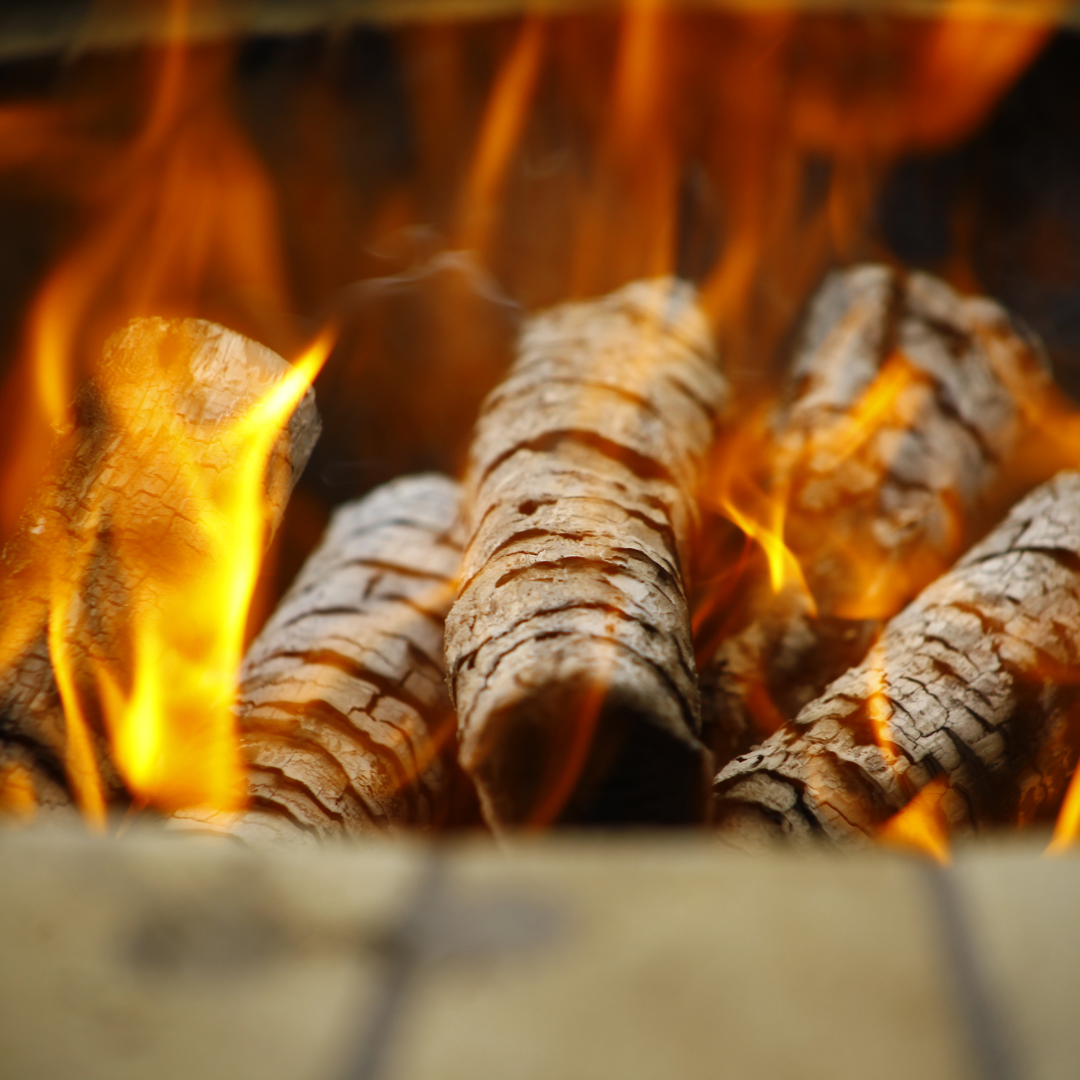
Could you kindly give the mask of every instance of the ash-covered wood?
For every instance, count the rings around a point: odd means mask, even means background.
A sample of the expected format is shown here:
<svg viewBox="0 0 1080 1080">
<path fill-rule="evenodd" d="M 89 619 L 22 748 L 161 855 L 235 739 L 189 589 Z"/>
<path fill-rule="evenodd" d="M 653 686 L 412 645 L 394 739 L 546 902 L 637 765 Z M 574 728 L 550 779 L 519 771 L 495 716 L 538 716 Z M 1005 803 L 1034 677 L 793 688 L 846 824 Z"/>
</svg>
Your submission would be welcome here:
<svg viewBox="0 0 1080 1080">
<path fill-rule="evenodd" d="M 130 651 L 130 600 L 144 570 L 124 557 L 136 550 L 167 565 L 177 553 L 201 544 L 173 443 L 178 432 L 187 444 L 186 463 L 211 475 L 230 469 L 232 448 L 220 434 L 253 407 L 289 371 L 289 364 L 270 350 L 220 326 L 201 320 L 136 319 L 108 340 L 97 372 L 75 397 L 72 426 L 58 436 L 42 488 L 21 519 L 19 531 L 0 556 L 0 605 L 4 613 L 0 654 L 0 766 L 10 775 L 32 780 L 34 801 L 42 807 L 65 807 L 80 790 L 86 769 L 100 773 L 107 799 L 124 801 L 124 785 L 112 763 L 89 669 L 91 659 L 116 662 Z M 274 446 L 266 474 L 265 501 L 269 526 L 276 526 L 289 495 L 314 446 L 321 425 L 309 390 Z M 67 590 L 73 597 L 61 634 L 88 726 L 89 746 L 69 736 L 51 662 L 47 629 L 50 603 Z"/>
<path fill-rule="evenodd" d="M 818 610 L 814 616 L 805 594 L 793 588 L 775 597 L 765 588 L 747 626 L 724 641 L 702 675 L 703 707 L 718 761 L 746 750 L 795 715 L 841 673 L 860 660 L 886 620 L 940 574 L 1019 494 L 1013 463 L 1021 446 L 1037 435 L 1027 405 L 1044 398 L 1052 385 L 1039 347 L 1015 329 L 1004 309 L 984 298 L 962 298 L 937 278 L 870 265 L 832 274 L 814 300 L 777 422 L 771 485 L 786 506 L 785 539 L 799 561 Z"/>
<path fill-rule="evenodd" d="M 459 719 L 462 763 L 477 785 L 486 819 L 496 828 L 546 822 L 673 822 L 699 819 L 704 814 L 702 775 L 708 758 L 699 738 L 699 705 L 683 574 L 696 518 L 694 495 L 727 388 L 692 287 L 672 279 L 637 282 L 596 301 L 566 304 L 530 319 L 508 378 L 488 397 L 477 426 L 465 488 L 466 535 L 461 591 L 446 624 L 447 668 Z"/>
<path fill-rule="evenodd" d="M 238 713 L 248 772 L 249 809 L 235 817 L 185 813 L 180 817 L 246 838 L 361 836 L 396 826 L 435 827 L 446 824 L 463 798 L 454 764 L 454 721 L 443 674 L 443 622 L 454 596 L 461 552 L 451 533 L 459 508 L 459 485 L 444 476 L 427 474 L 393 481 L 336 510 L 324 538 L 248 652 L 243 668 Z"/>
<path fill-rule="evenodd" d="M 1048 819 L 1056 812 L 1080 754 L 1080 473 L 1066 471 L 1025 498 L 995 530 L 890 623 L 863 663 L 838 679 L 792 723 L 722 770 L 715 782 L 715 805 L 720 832 L 737 844 L 773 837 L 860 840 L 871 836 L 935 777 L 948 785 L 940 805 L 950 830 L 969 832 Z"/>
</svg>

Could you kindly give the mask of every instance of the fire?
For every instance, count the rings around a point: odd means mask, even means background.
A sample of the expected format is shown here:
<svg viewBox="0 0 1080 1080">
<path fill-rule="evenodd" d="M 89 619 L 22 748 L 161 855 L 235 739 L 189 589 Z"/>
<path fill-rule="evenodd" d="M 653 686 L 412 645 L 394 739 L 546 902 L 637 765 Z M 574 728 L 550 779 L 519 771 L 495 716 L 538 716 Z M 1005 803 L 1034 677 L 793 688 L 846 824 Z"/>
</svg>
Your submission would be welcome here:
<svg viewBox="0 0 1080 1080">
<path fill-rule="evenodd" d="M 1063 0 L 1033 0 L 1017 18 L 979 0 L 949 0 L 927 19 L 804 14 L 796 6 L 743 4 L 707 13 L 656 0 L 634 0 L 614 14 L 528 16 L 497 40 L 486 94 L 469 95 L 470 34 L 450 25 L 406 30 L 396 44 L 429 82 L 413 105 L 420 171 L 382 198 L 350 245 L 361 248 L 395 222 L 432 219 L 457 245 L 470 247 L 528 307 L 572 294 L 593 295 L 633 278 L 672 271 L 696 277 L 724 349 L 724 362 L 744 399 L 766 397 L 780 347 L 809 289 L 828 265 L 865 254 L 874 198 L 886 171 L 905 153 L 950 146 L 977 125 L 1044 42 Z M 278 194 L 227 104 L 233 46 L 189 43 L 189 0 L 170 0 L 167 42 L 146 54 L 145 110 L 114 124 L 115 100 L 0 108 L 0 168 L 64 189 L 79 222 L 75 238 L 37 291 L 26 323 L 25 367 L 4 393 L 23 405 L 0 496 L 0 524 L 8 535 L 39 482 L 48 444 L 73 427 L 70 406 L 76 388 L 94 373 L 101 342 L 135 315 L 194 316 L 214 319 L 291 353 L 297 343 L 270 313 L 292 310 L 278 226 Z M 66 767 L 85 816 L 104 821 L 107 780 L 100 773 L 99 727 L 108 733 L 116 766 L 136 800 L 161 807 L 238 805 L 240 762 L 230 712 L 247 617 L 266 531 L 264 481 L 273 441 L 328 350 L 323 338 L 266 398 L 219 435 L 230 469 L 209 475 L 176 417 L 157 416 L 199 538 L 182 563 L 160 569 L 136 543 L 124 556 L 145 569 L 145 591 L 132 598 L 124 657 L 93 660 L 89 691 L 68 646 L 68 629 L 82 615 L 75 584 L 92 551 L 40 568 L 50 599 L 46 633 L 67 723 Z M 760 550 L 771 592 L 797 595 L 812 613 L 817 607 L 790 523 L 791 473 L 770 455 L 769 402 L 734 425 L 721 446 L 706 498 Z M 808 453 L 849 459 L 906 408 L 921 384 L 914 367 L 895 355 L 849 413 L 815 438 Z M 845 552 L 859 599 L 840 614 L 853 618 L 890 616 L 910 589 L 857 548 Z M 26 642 L 25 613 L 13 612 L 4 628 L 0 652 Z M 0 803 L 22 807 L 25 785 L 14 772 L 0 780 Z M 521 244 L 520 226 L 535 202 L 547 208 L 540 227 Z M 887 704 L 882 694 L 878 742 L 887 753 Z M 693 176 L 706 175 L 708 192 L 694 201 Z M 750 576 L 761 564 L 745 557 L 735 571 Z M 544 142 L 561 121 L 569 134 Z"/>
<path fill-rule="evenodd" d="M 678 79 L 673 65 L 676 47 L 670 10 L 657 0 L 628 0 L 621 14 L 609 92 L 612 105 L 610 118 L 597 133 L 596 180 L 583 195 L 570 269 L 570 290 L 584 297 L 611 286 L 611 269 L 636 277 L 650 277 L 670 273 L 674 264 L 673 242 L 677 201 L 677 150 L 672 144 L 672 84 Z M 628 221 L 635 222 L 633 229 L 625 228 Z"/>
<path fill-rule="evenodd" d="M 33 818 L 37 811 L 37 805 L 32 778 L 24 768 L 16 764 L 8 764 L 0 770 L 0 814 L 13 816 L 18 819 L 28 820 Z"/>
<path fill-rule="evenodd" d="M 219 414 L 235 400 L 204 380 L 242 378 L 244 362 L 194 367 L 189 324 L 144 320 L 122 335 L 96 379 L 102 416 L 89 434 L 73 427 L 63 434 L 50 483 L 56 502 L 45 497 L 37 556 L 45 561 L 49 654 L 64 712 L 68 778 L 84 817 L 101 828 L 115 789 L 99 771 L 95 731 L 108 735 L 109 761 L 135 803 L 167 810 L 196 806 L 235 810 L 243 798 L 243 771 L 232 715 L 247 619 L 274 508 L 280 509 L 282 476 L 276 448 L 285 425 L 329 352 L 332 336 L 325 332 L 294 365 L 248 404 L 240 397 L 237 416 Z M 83 490 L 70 489 L 83 475 L 89 478 Z"/>
<path fill-rule="evenodd" d="M 882 365 L 876 377 L 849 411 L 839 416 L 832 426 L 811 433 L 809 453 L 838 461 L 852 456 L 891 419 L 906 390 L 917 382 L 925 381 L 925 377 L 899 352 L 892 354 Z"/>
<path fill-rule="evenodd" d="M 141 491 L 126 492 L 131 521 L 114 505 L 88 508 L 79 547 L 58 541 L 35 573 L 49 599 L 47 640 L 66 726 L 65 766 L 73 794 L 87 821 L 102 827 L 110 799 L 110 782 L 102 772 L 101 732 L 108 736 L 110 762 L 135 802 L 166 810 L 195 805 L 234 809 L 242 798 L 242 768 L 232 712 L 248 614 L 267 537 L 266 478 L 274 443 L 330 349 L 324 334 L 248 412 L 218 432 L 212 462 L 168 397 L 147 413 L 123 378 L 103 377 L 102 391 L 112 419 L 168 456 L 173 481 L 167 507 L 152 509 Z M 26 377 L 19 372 L 6 393 L 28 392 L 12 465 L 4 477 L 4 523 L 9 534 L 40 479 L 49 444 L 72 436 L 74 390 L 95 370 L 103 338 L 136 315 L 202 314 L 238 326 L 257 337 L 281 337 L 260 311 L 289 311 L 273 188 L 228 108 L 225 90 L 232 50 L 227 46 L 191 47 L 186 39 L 188 2 L 170 0 L 166 45 L 148 50 L 146 112 L 120 142 L 100 120 L 117 112 L 109 96 L 32 110 L 20 105 L 0 114 L 0 126 L 22 134 L 22 153 L 6 155 L 0 167 L 45 176 L 53 186 L 78 177 L 68 196 L 84 218 L 80 234 L 49 273 L 31 305 L 26 332 Z M 86 617 L 80 589 L 99 530 L 108 530 L 137 589 L 127 598 L 127 621 L 111 644 L 88 658 L 72 654 L 70 630 Z M 7 657 L 25 647 L 33 613 L 15 612 L 5 625 L 0 646 Z M 192 525 L 188 543 L 153 547 L 163 534 L 162 514 L 178 513 Z M 22 805 L 18 776 L 5 776 L 3 804 Z"/>
<path fill-rule="evenodd" d="M 472 162 L 464 183 L 459 212 L 459 247 L 485 251 L 493 224 L 493 217 L 511 157 L 518 145 L 536 87 L 545 45 L 545 23 L 538 17 L 529 17 L 523 23 L 516 40 L 499 73 L 482 121 Z"/>
<path fill-rule="evenodd" d="M 760 478 L 762 472 L 774 472 L 769 417 L 772 408 L 767 404 L 750 412 L 747 419 L 722 438 L 713 457 L 714 465 L 704 493 L 705 500 L 742 530 L 749 540 L 759 545 L 766 558 L 771 589 L 774 594 L 790 589 L 803 597 L 811 614 L 816 614 L 816 607 L 798 559 L 783 540 L 788 491 L 783 481 L 772 489 Z"/>
<path fill-rule="evenodd" d="M 926 400 L 934 394 L 927 377 L 899 351 L 886 358 L 876 376 L 854 404 L 831 422 L 814 429 L 780 465 L 793 476 L 804 472 L 826 475 L 847 465 L 865 466 L 868 476 L 890 466 L 889 432 L 905 430 L 917 417 Z M 963 540 L 962 519 L 955 497 L 946 491 L 939 493 L 947 513 L 945 533 L 935 545 L 924 544 L 909 552 L 902 564 L 886 558 L 857 524 L 846 529 L 840 521 L 825 541 L 843 560 L 848 576 L 842 596 L 832 598 L 830 613 L 848 619 L 888 619 L 898 612 L 918 591 L 946 569 L 952 558 L 959 554 Z M 804 542 L 797 547 L 812 580 L 811 566 L 819 556 L 819 544 Z"/>
<path fill-rule="evenodd" d="M 65 628 L 74 598 L 70 585 L 57 573 L 53 578 L 52 598 L 48 621 L 48 636 L 49 654 L 64 710 L 66 741 L 65 767 L 75 800 L 89 824 L 98 831 L 105 828 L 107 796 L 99 771 L 92 739 L 85 714 L 75 689 L 65 635 Z"/>
<path fill-rule="evenodd" d="M 795 474 L 811 462 L 816 470 L 827 471 L 858 455 L 862 446 L 893 424 L 903 425 L 905 416 L 918 407 L 918 396 L 907 392 L 926 383 L 925 377 L 899 352 L 884 361 L 877 375 L 850 409 L 837 415 L 832 423 L 816 427 L 807 437 L 778 447 L 773 440 L 769 418 L 775 406 L 769 401 L 734 422 L 732 432 L 723 435 L 714 455 L 714 464 L 704 498 L 747 535 L 764 552 L 773 595 L 789 590 L 803 598 L 808 614 L 817 615 L 817 607 L 799 555 L 784 538 Z M 859 598 L 857 607 L 834 613 L 851 618 L 889 617 L 896 612 L 912 590 L 906 576 L 876 560 L 863 544 L 850 544 L 842 551 L 855 585 L 850 591 Z M 829 534 L 829 544 L 843 543 L 840 534 Z M 817 552 L 809 549 L 801 558 L 813 560 Z M 926 568 L 911 568 L 916 576 Z"/>
<path fill-rule="evenodd" d="M 1078 766 L 1069 785 L 1060 811 L 1056 820 L 1051 841 L 1047 849 L 1048 854 L 1062 854 L 1073 848 L 1080 836 L 1080 766 Z"/>
<path fill-rule="evenodd" d="M 10 468 L 5 472 L 2 506 L 8 533 L 37 483 L 53 429 L 66 425 L 73 392 L 95 365 L 101 342 L 133 315 L 201 314 L 263 338 L 271 328 L 255 312 L 289 310 L 277 231 L 275 197 L 269 181 L 228 110 L 224 92 L 231 50 L 223 47 L 189 48 L 184 36 L 187 2 L 170 0 L 170 37 L 163 50 L 148 50 L 146 76 L 151 83 L 145 112 L 126 141 L 100 132 L 117 126 L 117 104 L 107 96 L 54 106 L 31 116 L 22 106 L 6 117 L 0 109 L 0 128 L 14 122 L 28 137 L 26 155 L 0 164 L 57 189 L 74 206 L 80 225 L 75 241 L 53 267 L 32 302 L 27 321 L 25 359 L 31 398 L 16 413 L 21 423 Z"/>
<path fill-rule="evenodd" d="M 906 806 L 883 825 L 877 834 L 880 841 L 887 845 L 916 850 L 932 858 L 940 864 L 947 865 L 951 860 L 946 819 L 940 805 L 948 786 L 940 778 L 929 783 Z"/>
<path fill-rule="evenodd" d="M 130 599 L 134 671 L 117 674 L 108 664 L 98 663 L 94 672 L 117 766 L 136 799 L 164 809 L 199 806 L 232 811 L 243 803 L 243 772 L 232 712 L 243 651 L 247 617 L 265 545 L 267 526 L 263 489 L 274 443 L 328 355 L 333 339 L 325 333 L 250 411 L 219 434 L 216 457 L 232 463 L 225 469 L 208 468 L 203 447 L 193 444 L 185 425 L 168 416 L 163 417 L 182 489 L 169 497 L 178 505 L 193 508 L 198 535 L 187 565 L 162 567 L 159 561 L 146 564 L 145 593 Z M 76 699 L 64 695 L 65 713 L 69 718 L 80 712 Z M 65 665 L 53 658 L 59 681 L 63 670 Z M 131 682 L 125 694 L 121 674 Z"/>
</svg>

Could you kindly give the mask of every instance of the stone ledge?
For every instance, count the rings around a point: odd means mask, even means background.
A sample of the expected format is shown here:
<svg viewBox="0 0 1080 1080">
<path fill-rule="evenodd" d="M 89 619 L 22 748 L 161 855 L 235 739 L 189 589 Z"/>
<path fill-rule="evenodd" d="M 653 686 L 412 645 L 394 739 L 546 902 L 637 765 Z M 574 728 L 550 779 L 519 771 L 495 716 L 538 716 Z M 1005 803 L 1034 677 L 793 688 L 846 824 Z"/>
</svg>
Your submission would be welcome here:
<svg viewBox="0 0 1080 1080">
<path fill-rule="evenodd" d="M 948 872 L 901 853 L 732 855 L 707 839 L 587 836 L 521 842 L 504 849 L 476 841 L 429 847 L 405 841 L 310 849 L 246 849 L 229 842 L 145 833 L 104 841 L 73 832 L 30 829 L 0 833 L 0 1074 L 26 1080 L 143 1080 L 345 1080 L 597 1080 L 866 1080 L 1065 1080 L 1077 1075 L 1080 1029 L 1073 1019 L 1080 983 L 1080 858 L 1040 859 L 1040 844 L 984 844 L 961 850 Z"/>
</svg>

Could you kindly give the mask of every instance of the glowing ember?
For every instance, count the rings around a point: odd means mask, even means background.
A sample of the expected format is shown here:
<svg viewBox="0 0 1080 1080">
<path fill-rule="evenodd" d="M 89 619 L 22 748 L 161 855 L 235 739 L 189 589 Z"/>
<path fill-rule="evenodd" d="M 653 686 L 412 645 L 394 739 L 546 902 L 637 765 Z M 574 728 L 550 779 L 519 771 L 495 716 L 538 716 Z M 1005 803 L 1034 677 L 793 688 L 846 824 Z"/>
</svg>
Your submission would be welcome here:
<svg viewBox="0 0 1080 1080">
<path fill-rule="evenodd" d="M 27 770 L 17 764 L 11 763 L 0 769 L 0 814 L 13 816 L 18 819 L 33 819 L 37 810 L 37 803 L 32 779 Z"/>
</svg>

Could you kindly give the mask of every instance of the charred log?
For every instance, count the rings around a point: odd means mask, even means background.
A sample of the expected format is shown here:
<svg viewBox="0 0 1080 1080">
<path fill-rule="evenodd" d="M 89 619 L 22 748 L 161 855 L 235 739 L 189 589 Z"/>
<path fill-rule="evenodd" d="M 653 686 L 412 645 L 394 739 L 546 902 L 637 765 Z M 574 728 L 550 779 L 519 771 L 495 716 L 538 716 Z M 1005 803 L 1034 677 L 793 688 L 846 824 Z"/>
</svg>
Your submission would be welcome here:
<svg viewBox="0 0 1080 1080">
<path fill-rule="evenodd" d="M 866 840 L 935 778 L 945 789 L 939 805 L 949 829 L 960 834 L 1048 819 L 1057 811 L 1080 751 L 1080 473 L 1066 471 L 1025 498 L 996 529 L 890 623 L 863 663 L 838 679 L 793 722 L 722 770 L 715 781 L 716 814 L 722 835 L 745 844 L 768 838 L 826 838 L 833 841 Z"/>
<path fill-rule="evenodd" d="M 787 507 L 785 538 L 803 568 L 816 613 L 805 594 L 793 589 L 775 597 L 765 588 L 747 625 L 723 642 L 702 674 L 703 705 L 714 751 L 721 762 L 746 750 L 795 715 L 839 675 L 861 659 L 886 620 L 953 563 L 1020 492 L 1014 462 L 1019 448 L 1036 437 L 1030 404 L 1045 398 L 1052 385 L 1039 347 L 1016 330 L 1001 307 L 983 298 L 961 298 L 941 281 L 924 274 L 902 275 L 882 266 L 865 266 L 832 275 L 814 300 L 777 423 L 771 486 Z"/>
<path fill-rule="evenodd" d="M 429 474 L 394 481 L 337 510 L 324 538 L 249 651 L 243 667 L 238 716 L 248 769 L 249 808 L 238 816 L 185 814 L 180 817 L 248 839 L 359 836 L 399 826 L 434 828 L 447 824 L 468 801 L 454 761 L 454 721 L 443 674 L 443 621 L 454 595 L 461 552 L 450 533 L 458 512 L 459 486 L 444 476 Z"/>
<path fill-rule="evenodd" d="M 726 391 L 705 323 L 689 285 L 666 279 L 635 283 L 597 301 L 564 305 L 533 318 L 525 329 L 514 368 L 484 404 L 473 443 L 464 497 L 467 536 L 460 594 L 446 622 L 447 670 L 459 717 L 462 763 L 477 785 L 486 819 L 496 828 L 547 822 L 679 822 L 699 819 L 705 811 L 701 776 L 708 756 L 699 740 L 699 706 L 683 572 L 696 519 L 694 493 Z"/>
<path fill-rule="evenodd" d="M 231 466 L 220 432 L 250 410 L 288 371 L 288 364 L 270 350 L 220 326 L 196 320 L 171 321 L 151 318 L 135 320 L 107 341 L 100 368 L 75 398 L 72 425 L 58 436 L 43 485 L 0 558 L 0 599 L 5 615 L 0 654 L 0 771 L 33 788 L 33 802 L 43 807 L 66 807 L 78 793 L 81 769 L 99 773 L 107 800 L 124 802 L 126 789 L 112 762 L 89 668 L 92 659 L 115 660 L 131 647 L 129 601 L 141 572 L 119 554 L 137 548 L 165 561 L 180 548 L 199 544 L 172 438 L 180 431 L 194 460 L 183 464 L 211 473 Z M 264 494 L 269 524 L 274 527 L 319 434 L 319 422 L 310 390 L 276 443 L 267 471 Z M 87 731 L 73 736 L 67 727 L 50 654 L 48 625 L 58 586 L 71 593 L 72 602 L 55 637 L 67 652 L 76 693 L 83 702 Z"/>
</svg>

